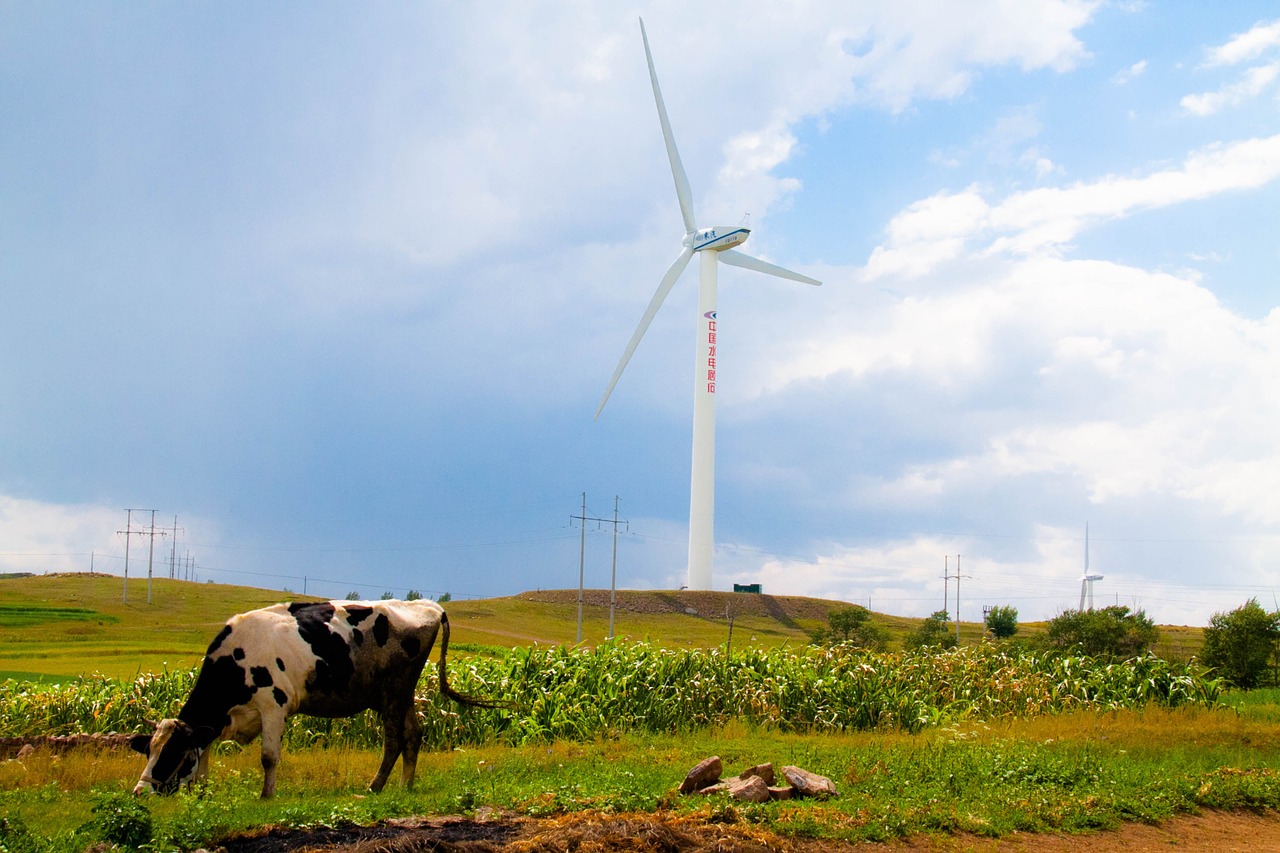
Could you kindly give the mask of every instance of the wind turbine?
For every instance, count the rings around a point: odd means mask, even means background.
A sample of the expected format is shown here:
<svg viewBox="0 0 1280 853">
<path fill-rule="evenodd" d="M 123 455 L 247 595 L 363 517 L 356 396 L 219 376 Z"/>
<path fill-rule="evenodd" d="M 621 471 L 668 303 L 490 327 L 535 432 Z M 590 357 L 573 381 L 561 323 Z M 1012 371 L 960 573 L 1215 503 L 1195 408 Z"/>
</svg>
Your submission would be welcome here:
<svg viewBox="0 0 1280 853">
<path fill-rule="evenodd" d="M 653 92 L 685 230 L 681 252 L 667 270 L 620 359 L 594 416 L 597 420 L 650 323 L 694 254 L 700 255 L 697 343 L 695 370 L 688 565 L 688 589 L 711 590 L 712 570 L 714 503 L 715 401 L 718 364 L 717 349 L 718 324 L 716 303 L 719 262 L 807 284 L 820 285 L 818 281 L 732 249 L 746 240 L 751 230 L 744 226 L 697 227 L 691 190 L 673 136 L 654 65 L 642 18 L 640 25 Z"/>
<path fill-rule="evenodd" d="M 1085 541 L 1084 573 L 1081 578 L 1082 584 L 1079 611 L 1083 613 L 1087 596 L 1088 607 L 1091 612 L 1094 608 L 1094 583 L 1099 580 L 1104 580 L 1104 575 L 1092 573 L 1089 568 L 1089 537 L 1088 524 L 1086 524 Z"/>
</svg>

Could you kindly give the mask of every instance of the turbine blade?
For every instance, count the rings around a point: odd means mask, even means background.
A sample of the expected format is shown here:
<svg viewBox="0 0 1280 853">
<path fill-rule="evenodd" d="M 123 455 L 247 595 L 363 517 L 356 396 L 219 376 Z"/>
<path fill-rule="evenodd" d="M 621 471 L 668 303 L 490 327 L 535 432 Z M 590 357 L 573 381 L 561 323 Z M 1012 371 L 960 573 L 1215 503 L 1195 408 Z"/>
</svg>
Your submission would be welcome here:
<svg viewBox="0 0 1280 853">
<path fill-rule="evenodd" d="M 720 260 L 728 264 L 820 287 L 821 282 L 817 280 L 731 249 L 718 252 Z"/>
<path fill-rule="evenodd" d="M 666 146 L 686 233 L 692 233 L 696 228 L 691 189 L 674 140 L 667 113 L 660 89 L 643 21 L 639 19 L 653 91 Z"/>
<path fill-rule="evenodd" d="M 693 254 L 692 248 L 686 246 L 667 271 L 658 287 L 627 346 L 612 376 L 595 413 L 594 419 L 598 420 L 600 414 L 644 334 L 676 281 L 684 270 Z"/>
</svg>

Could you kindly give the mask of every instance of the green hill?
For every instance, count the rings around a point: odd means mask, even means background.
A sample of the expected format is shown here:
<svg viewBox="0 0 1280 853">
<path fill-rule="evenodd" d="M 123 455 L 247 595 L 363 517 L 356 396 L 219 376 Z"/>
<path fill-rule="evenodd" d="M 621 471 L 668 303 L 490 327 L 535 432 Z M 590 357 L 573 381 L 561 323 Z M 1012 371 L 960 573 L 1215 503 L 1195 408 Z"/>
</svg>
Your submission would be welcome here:
<svg viewBox="0 0 1280 853">
<path fill-rule="evenodd" d="M 198 664 L 212 637 L 230 615 L 281 601 L 321 600 L 311 596 L 247 587 L 157 579 L 151 585 L 149 604 L 146 579 L 130 579 L 126 602 L 122 578 L 110 574 L 70 573 L 0 578 L 0 677 L 65 676 L 98 673 L 116 678 Z M 614 614 L 614 635 L 677 648 L 717 647 L 731 641 L 734 648 L 807 643 L 810 632 L 826 625 L 827 613 L 848 603 L 812 598 L 717 592 L 618 590 Z M 448 602 L 453 643 L 459 652 L 482 651 L 482 647 L 576 644 L 577 638 L 578 590 L 528 591 L 512 597 Z M 609 590 L 586 590 L 583 599 L 583 643 L 590 646 L 606 640 L 609 632 Z M 1163 628 L 1158 653 L 1182 659 L 1199 647 L 1201 628 Z M 875 620 L 887 628 L 895 646 L 920 620 L 876 613 Z M 982 635 L 981 624 L 961 623 L 962 641 L 975 643 Z M 1019 636 L 1031 636 L 1043 630 L 1043 622 L 1020 625 Z"/>
</svg>

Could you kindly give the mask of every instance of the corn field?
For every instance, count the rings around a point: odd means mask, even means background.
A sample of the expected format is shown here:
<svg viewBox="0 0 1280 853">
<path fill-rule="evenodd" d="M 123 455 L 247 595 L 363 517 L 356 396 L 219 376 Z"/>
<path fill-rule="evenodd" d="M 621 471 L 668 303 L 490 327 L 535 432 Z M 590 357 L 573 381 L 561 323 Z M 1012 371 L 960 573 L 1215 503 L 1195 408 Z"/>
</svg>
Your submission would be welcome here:
<svg viewBox="0 0 1280 853">
<path fill-rule="evenodd" d="M 870 653 L 843 647 L 734 651 L 668 650 L 641 643 L 610 643 L 594 649 L 516 648 L 504 656 L 457 659 L 450 665 L 450 684 L 461 692 L 510 704 L 509 710 L 461 709 L 440 695 L 432 666 L 425 672 L 417 694 L 427 749 L 495 742 L 514 744 L 593 739 L 629 731 L 669 733 L 707 728 L 733 721 L 784 731 L 903 730 L 913 732 L 936 725 L 1055 713 L 1084 708 L 1106 710 L 1158 705 L 1217 704 L 1221 687 L 1195 665 L 1173 664 L 1150 655 L 1121 663 L 1106 663 L 1085 657 L 1003 650 L 986 644 L 941 652 Z M 38 686 L 14 681 L 0 682 L 0 737 L 149 731 L 147 721 L 175 715 L 195 682 L 196 669 L 143 675 L 128 681 L 89 676 L 64 685 Z M 371 712 L 347 719 L 293 718 L 287 735 L 290 746 L 331 745 L 377 747 L 381 742 L 380 723 Z"/>
</svg>

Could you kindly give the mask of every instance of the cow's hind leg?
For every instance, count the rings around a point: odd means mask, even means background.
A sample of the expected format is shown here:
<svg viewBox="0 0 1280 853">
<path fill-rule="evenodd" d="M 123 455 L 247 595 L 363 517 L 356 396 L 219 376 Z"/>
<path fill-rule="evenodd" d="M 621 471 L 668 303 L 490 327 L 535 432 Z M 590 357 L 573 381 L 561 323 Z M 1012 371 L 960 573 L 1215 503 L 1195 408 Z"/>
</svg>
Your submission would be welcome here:
<svg viewBox="0 0 1280 853">
<path fill-rule="evenodd" d="M 393 705 L 384 709 L 382 713 L 384 738 L 382 762 L 374 778 L 368 787 L 371 792 L 380 792 L 384 787 L 395 763 L 402 753 L 404 746 L 404 716 L 400 709 Z"/>
<path fill-rule="evenodd" d="M 414 703 L 411 701 L 403 715 L 404 720 L 402 754 L 402 781 L 405 788 L 411 790 L 415 779 L 416 765 L 422 737 L 421 726 Z"/>
<path fill-rule="evenodd" d="M 277 715 L 264 715 L 261 737 L 261 761 L 264 775 L 261 799 L 271 799 L 275 793 L 277 768 L 281 757 L 285 718 L 283 713 Z"/>
</svg>

